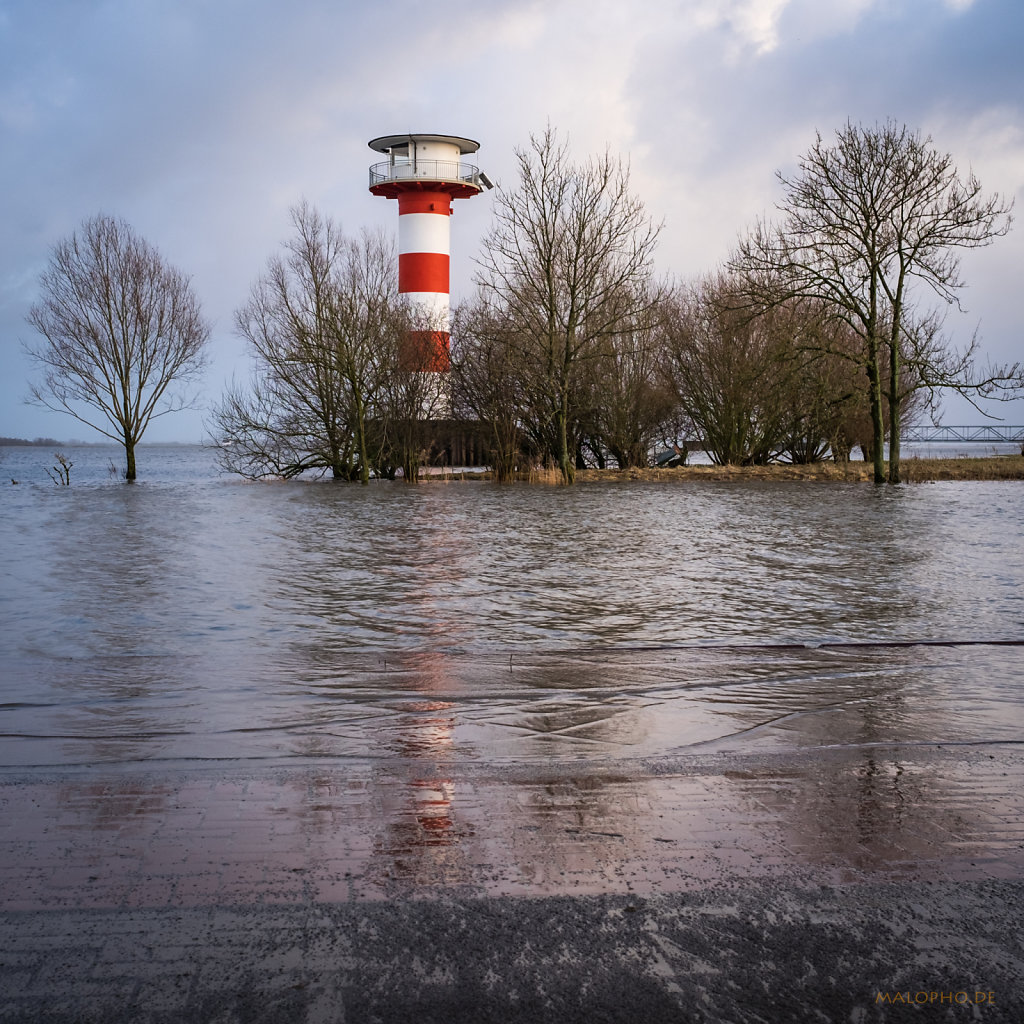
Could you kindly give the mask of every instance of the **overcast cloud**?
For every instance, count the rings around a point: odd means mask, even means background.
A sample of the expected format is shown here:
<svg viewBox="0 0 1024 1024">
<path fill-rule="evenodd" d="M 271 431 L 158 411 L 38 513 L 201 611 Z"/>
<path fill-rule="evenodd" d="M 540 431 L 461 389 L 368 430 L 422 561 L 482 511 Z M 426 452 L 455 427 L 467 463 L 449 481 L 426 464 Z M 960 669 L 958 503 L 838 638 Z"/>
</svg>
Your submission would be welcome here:
<svg viewBox="0 0 1024 1024">
<path fill-rule="evenodd" d="M 397 208 L 366 191 L 371 137 L 406 131 L 451 133 L 480 140 L 479 164 L 497 182 L 514 185 L 514 149 L 551 121 L 582 158 L 606 147 L 630 160 L 634 189 L 664 226 L 658 260 L 664 273 L 689 277 L 715 268 L 741 232 L 781 197 L 774 172 L 790 170 L 820 130 L 827 137 L 849 119 L 872 124 L 891 118 L 928 134 L 988 188 L 1021 201 L 1024 185 L 1024 10 L 1019 0 L 661 0 L 628 8 L 620 2 L 557 0 L 450 5 L 449 14 L 407 0 L 356 4 L 294 0 L 288 5 L 262 0 L 0 0 L 0 435 L 88 438 L 88 430 L 70 419 L 22 404 L 32 371 L 20 348 L 33 334 L 24 320 L 52 245 L 99 211 L 122 217 L 189 275 L 213 325 L 213 360 L 204 385 L 204 401 L 214 401 L 231 375 L 246 376 L 248 360 L 231 318 L 269 257 L 289 232 L 289 208 L 304 197 L 355 233 L 365 225 L 396 229 Z M 1024 229 L 963 260 L 966 314 L 951 316 L 947 327 L 962 344 L 979 325 L 985 353 L 1004 362 L 1024 355 L 1018 306 L 1024 260 Z M 474 254 L 489 222 L 491 199 L 486 195 L 457 203 L 453 227 L 453 301 L 470 294 Z M 155 421 L 145 439 L 199 441 L 203 433 L 201 414 L 189 412 Z M 948 403 L 944 422 L 977 422 L 979 415 L 957 401 Z M 995 409 L 1011 422 L 1024 422 L 1024 403 Z"/>
</svg>

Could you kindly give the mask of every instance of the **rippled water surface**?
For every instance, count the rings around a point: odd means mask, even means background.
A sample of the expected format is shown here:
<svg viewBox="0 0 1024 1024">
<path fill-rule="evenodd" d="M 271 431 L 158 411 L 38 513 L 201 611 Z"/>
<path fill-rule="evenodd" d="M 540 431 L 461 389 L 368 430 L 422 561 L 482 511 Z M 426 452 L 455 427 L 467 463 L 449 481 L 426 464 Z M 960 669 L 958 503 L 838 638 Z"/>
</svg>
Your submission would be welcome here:
<svg viewBox="0 0 1024 1024">
<path fill-rule="evenodd" d="M 496 761 L 657 756 L 702 749 L 1012 740 L 1020 736 L 1024 625 L 1024 484 L 992 482 L 903 486 L 784 483 L 588 484 L 572 488 L 452 484 L 351 486 L 318 481 L 252 485 L 217 474 L 211 454 L 196 448 L 143 448 L 139 483 L 127 487 L 107 470 L 116 449 L 65 449 L 74 464 L 71 487 L 55 487 L 43 474 L 50 452 L 39 448 L 2 449 L 0 641 L 2 764 L 9 766 L 229 758 L 425 757 Z"/>
</svg>

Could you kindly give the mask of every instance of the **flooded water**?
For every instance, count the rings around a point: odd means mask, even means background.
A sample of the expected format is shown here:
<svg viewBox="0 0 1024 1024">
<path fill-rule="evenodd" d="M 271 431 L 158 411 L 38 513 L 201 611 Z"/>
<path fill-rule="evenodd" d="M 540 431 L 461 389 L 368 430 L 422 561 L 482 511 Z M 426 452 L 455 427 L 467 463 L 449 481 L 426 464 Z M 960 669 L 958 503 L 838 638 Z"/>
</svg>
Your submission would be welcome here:
<svg viewBox="0 0 1024 1024">
<path fill-rule="evenodd" d="M 1024 484 L 948 483 L 899 487 L 786 483 L 500 487 L 482 483 L 346 486 L 325 483 L 249 484 L 217 474 L 209 451 L 154 446 L 140 457 L 142 482 L 123 486 L 107 471 L 116 449 L 71 448 L 72 486 L 56 487 L 38 471 L 49 453 L 41 449 L 5 449 L 3 475 L 23 481 L 0 489 L 4 580 L 0 611 L 4 764 L 22 766 L 206 758 L 322 758 L 390 756 L 413 749 L 473 760 L 652 756 L 717 745 L 817 746 L 899 739 L 910 742 L 1004 740 L 1021 734 L 1024 608 Z"/>
<path fill-rule="evenodd" d="M 494 894 L 660 890 L 805 868 L 829 879 L 1018 877 L 1024 866 L 1024 646 L 1024 483 L 993 482 L 900 486 L 789 483 L 583 484 L 572 489 L 463 483 L 336 485 L 326 482 L 251 484 L 219 475 L 209 451 L 157 446 L 141 451 L 139 484 L 116 481 L 116 449 L 71 448 L 72 486 L 50 483 L 43 448 L 4 449 L 0 498 L 3 586 L 0 598 L 0 799 L 7 824 L 0 894 L 14 906 L 179 905 L 198 902 L 379 898 L 397 890 L 459 886 Z"/>
</svg>

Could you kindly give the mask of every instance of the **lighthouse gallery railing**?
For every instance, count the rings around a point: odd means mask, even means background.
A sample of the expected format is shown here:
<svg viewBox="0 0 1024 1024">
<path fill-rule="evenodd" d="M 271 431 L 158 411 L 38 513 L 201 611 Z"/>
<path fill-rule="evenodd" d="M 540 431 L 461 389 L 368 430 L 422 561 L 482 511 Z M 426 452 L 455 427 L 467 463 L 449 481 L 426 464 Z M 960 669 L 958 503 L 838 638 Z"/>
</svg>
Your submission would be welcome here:
<svg viewBox="0 0 1024 1024">
<path fill-rule="evenodd" d="M 385 182 L 406 180 L 447 181 L 459 181 L 479 186 L 479 168 L 471 164 L 455 161 L 428 159 L 418 159 L 414 165 L 412 161 L 383 162 L 372 165 L 369 170 L 369 183 L 371 187 Z"/>
</svg>

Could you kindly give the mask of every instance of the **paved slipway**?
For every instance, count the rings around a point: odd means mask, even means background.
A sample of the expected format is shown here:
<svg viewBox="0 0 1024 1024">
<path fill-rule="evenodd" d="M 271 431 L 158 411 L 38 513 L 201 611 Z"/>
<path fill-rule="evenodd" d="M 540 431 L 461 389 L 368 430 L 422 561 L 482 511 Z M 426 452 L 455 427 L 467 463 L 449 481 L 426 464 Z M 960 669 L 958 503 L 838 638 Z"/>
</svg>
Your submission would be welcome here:
<svg viewBox="0 0 1024 1024">
<path fill-rule="evenodd" d="M 699 757 L 536 766 L 461 766 L 455 779 L 440 764 L 382 760 L 160 770 L 157 765 L 6 774 L 0 781 L 0 1021 L 167 1022 L 600 1022 L 1023 1021 L 1024 999 L 1024 755 L 1010 743 Z"/>
</svg>

